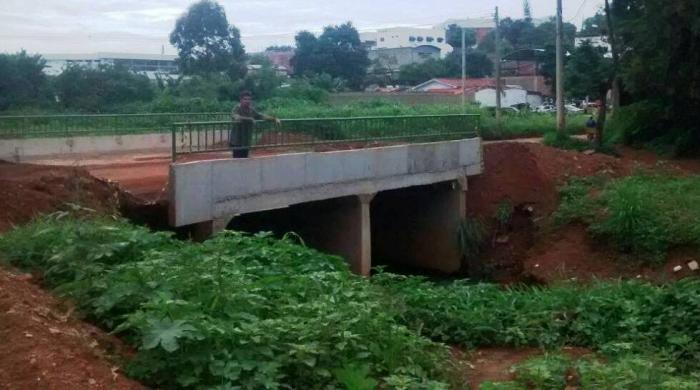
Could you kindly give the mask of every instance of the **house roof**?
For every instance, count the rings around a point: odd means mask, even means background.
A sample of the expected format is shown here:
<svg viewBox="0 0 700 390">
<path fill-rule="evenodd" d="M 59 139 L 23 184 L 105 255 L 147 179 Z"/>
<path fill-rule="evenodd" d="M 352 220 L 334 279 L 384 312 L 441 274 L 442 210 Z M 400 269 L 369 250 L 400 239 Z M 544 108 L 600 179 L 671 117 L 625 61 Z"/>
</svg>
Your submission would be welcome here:
<svg viewBox="0 0 700 390">
<path fill-rule="evenodd" d="M 413 90 L 418 90 L 433 83 L 438 83 L 446 87 L 446 89 L 439 89 L 431 90 L 431 92 L 448 93 L 448 91 L 456 90 L 461 91 L 462 87 L 462 79 L 458 78 L 434 78 L 418 85 L 413 88 Z M 495 86 L 495 79 L 491 78 L 473 78 L 464 80 L 464 88 L 468 90 L 471 89 L 477 89 Z"/>
</svg>

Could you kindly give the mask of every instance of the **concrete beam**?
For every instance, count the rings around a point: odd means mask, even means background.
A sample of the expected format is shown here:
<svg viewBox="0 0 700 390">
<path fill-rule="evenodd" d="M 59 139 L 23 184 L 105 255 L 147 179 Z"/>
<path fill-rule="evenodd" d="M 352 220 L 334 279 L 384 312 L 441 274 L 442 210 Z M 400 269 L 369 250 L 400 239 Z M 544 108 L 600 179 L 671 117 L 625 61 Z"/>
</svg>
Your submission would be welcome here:
<svg viewBox="0 0 700 390">
<path fill-rule="evenodd" d="M 77 160 L 85 155 L 147 151 L 153 153 L 171 152 L 171 133 L 152 133 L 135 135 L 85 136 L 46 138 L 5 139 L 0 142 L 0 160 L 16 162 L 22 162 L 59 156 L 63 159 L 69 159 L 74 156 Z"/>
</svg>

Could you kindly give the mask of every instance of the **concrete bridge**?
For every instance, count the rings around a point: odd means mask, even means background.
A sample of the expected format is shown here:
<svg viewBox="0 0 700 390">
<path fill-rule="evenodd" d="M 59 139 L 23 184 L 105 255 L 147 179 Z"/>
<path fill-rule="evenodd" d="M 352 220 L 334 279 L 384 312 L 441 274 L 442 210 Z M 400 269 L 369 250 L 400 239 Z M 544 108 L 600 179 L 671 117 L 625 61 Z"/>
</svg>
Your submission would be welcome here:
<svg viewBox="0 0 700 390">
<path fill-rule="evenodd" d="M 398 262 L 402 265 L 452 272 L 459 269 L 461 261 L 457 238 L 459 223 L 465 216 L 465 192 L 468 188 L 468 177 L 482 173 L 483 163 L 481 138 L 411 144 L 319 153 L 315 152 L 273 155 L 246 159 L 222 159 L 170 164 L 170 224 L 176 227 L 193 225 L 197 236 L 203 238 L 222 229 L 273 219 L 282 220 L 314 247 L 346 258 L 354 272 L 364 275 L 369 274 L 373 256 Z"/>
</svg>

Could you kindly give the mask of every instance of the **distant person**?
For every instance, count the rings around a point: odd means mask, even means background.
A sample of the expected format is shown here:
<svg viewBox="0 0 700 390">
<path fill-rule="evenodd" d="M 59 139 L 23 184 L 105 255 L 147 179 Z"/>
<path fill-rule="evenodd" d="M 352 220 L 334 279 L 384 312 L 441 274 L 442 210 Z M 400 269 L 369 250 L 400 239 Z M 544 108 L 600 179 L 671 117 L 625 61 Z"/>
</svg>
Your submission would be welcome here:
<svg viewBox="0 0 700 390">
<path fill-rule="evenodd" d="M 597 131 L 597 123 L 593 116 L 590 116 L 585 125 L 586 127 L 586 134 L 587 138 L 589 141 L 593 141 L 595 139 Z"/>
<path fill-rule="evenodd" d="M 239 96 L 239 104 L 232 109 L 231 116 L 233 121 L 235 122 L 230 134 L 229 144 L 233 149 L 233 158 L 247 158 L 249 155 L 249 148 L 251 144 L 253 131 L 255 120 L 260 120 L 273 121 L 279 125 L 280 121 L 278 118 L 260 113 L 253 108 L 252 103 L 252 94 L 248 91 L 242 91 Z"/>
</svg>

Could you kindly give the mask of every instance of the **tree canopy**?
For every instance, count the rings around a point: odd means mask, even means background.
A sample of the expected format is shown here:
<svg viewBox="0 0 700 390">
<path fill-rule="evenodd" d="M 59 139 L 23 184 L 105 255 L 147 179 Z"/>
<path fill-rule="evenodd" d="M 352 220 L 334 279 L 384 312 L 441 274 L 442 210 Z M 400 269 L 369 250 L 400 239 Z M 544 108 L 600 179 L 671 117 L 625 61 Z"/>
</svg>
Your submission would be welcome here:
<svg viewBox="0 0 700 390">
<path fill-rule="evenodd" d="M 585 41 L 580 46 L 573 50 L 567 62 L 565 71 L 566 79 L 567 95 L 574 98 L 583 99 L 587 97 L 596 100 L 601 98 L 603 94 L 607 93 L 612 79 L 612 60 L 606 57 L 607 50 L 603 48 L 593 46 L 589 41 Z"/>
<path fill-rule="evenodd" d="M 357 88 L 361 85 L 370 63 L 367 51 L 360 41 L 359 34 L 351 22 L 345 24 L 325 27 L 323 33 L 318 37 L 307 31 L 300 32 L 295 36 L 296 44 L 295 56 L 292 61 L 297 75 L 306 76 L 325 73 L 334 78 L 340 78 L 345 79 L 350 87 Z"/>
<path fill-rule="evenodd" d="M 96 69 L 85 68 L 77 65 L 72 65 L 65 69 L 55 80 L 54 84 L 55 92 L 61 106 L 65 108 L 95 112 L 99 112 L 117 104 L 139 101 L 150 101 L 154 96 L 154 90 L 151 82 L 146 76 L 134 74 L 124 67 L 103 65 Z"/>
<path fill-rule="evenodd" d="M 433 78 L 442 77 L 447 77 L 452 78 L 461 77 L 461 50 L 456 50 L 443 59 L 429 59 L 422 63 L 416 63 L 405 65 L 400 68 L 399 81 L 401 84 L 414 85 L 421 83 Z M 467 77 L 472 78 L 478 78 L 490 76 L 492 73 L 494 65 L 486 54 L 474 50 L 468 49 L 466 53 L 465 69 Z"/>
<path fill-rule="evenodd" d="M 627 103 L 635 102 L 657 107 L 652 125 L 637 123 L 635 134 L 636 141 L 646 141 L 656 138 L 664 138 L 673 143 L 677 153 L 700 153 L 700 101 L 700 14 L 700 4 L 695 0 L 614 0 L 610 6 L 615 28 L 615 38 L 621 54 L 619 67 Z M 646 131 L 639 130 L 645 125 Z"/>
<path fill-rule="evenodd" d="M 201 0 L 190 6 L 186 13 L 177 20 L 174 29 L 170 35 L 170 41 L 178 50 L 178 64 L 183 74 L 204 74 L 218 72 L 225 72 L 234 79 L 244 77 L 246 69 L 244 58 L 244 48 L 240 39 L 240 32 L 236 27 L 229 24 L 223 7 L 212 0 Z"/>
<path fill-rule="evenodd" d="M 0 54 L 0 111 L 13 107 L 39 103 L 48 98 L 48 82 L 43 70 L 46 65 L 46 61 L 38 55 L 33 56 L 27 55 L 25 51 L 15 54 Z"/>
</svg>

